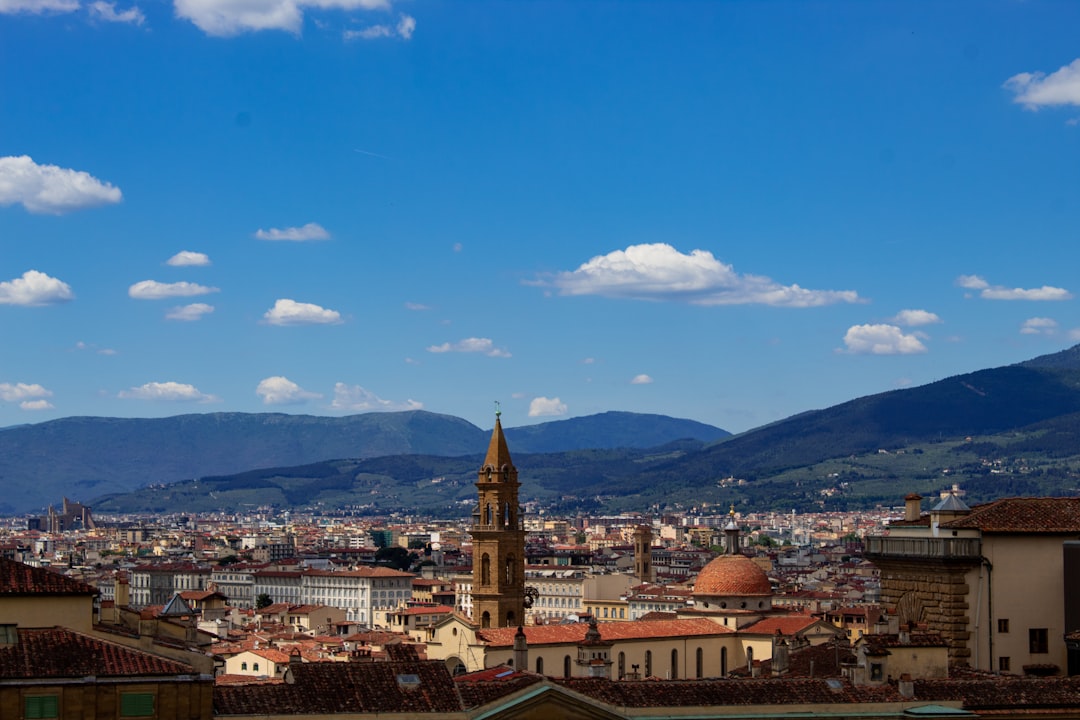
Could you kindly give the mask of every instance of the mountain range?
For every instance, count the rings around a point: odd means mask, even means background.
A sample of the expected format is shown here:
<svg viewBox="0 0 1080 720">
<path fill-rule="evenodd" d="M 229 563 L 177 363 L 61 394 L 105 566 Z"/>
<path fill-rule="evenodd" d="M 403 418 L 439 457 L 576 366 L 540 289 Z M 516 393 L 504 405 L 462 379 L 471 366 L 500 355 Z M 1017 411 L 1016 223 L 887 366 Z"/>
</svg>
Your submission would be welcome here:
<svg viewBox="0 0 1080 720">
<path fill-rule="evenodd" d="M 523 480 L 522 497 L 560 512 L 642 510 L 740 503 L 762 508 L 839 509 L 898 501 L 907 492 L 931 493 L 959 481 L 975 501 L 1007 494 L 1077 494 L 1080 475 L 1080 346 L 1022 363 L 955 376 L 926 385 L 862 397 L 826 409 L 807 412 L 734 436 L 714 427 L 664 416 L 615 412 L 506 430 L 507 438 Z M 18 510 L 56 499 L 63 493 L 97 501 L 104 511 L 198 511 L 249 506 L 314 507 L 371 513 L 423 511 L 453 515 L 473 501 L 475 476 L 490 433 L 457 418 L 418 411 L 333 418 L 256 414 L 189 415 L 155 420 L 72 418 L 0 431 L 0 480 L 8 489 L 3 502 Z M 20 473 L 31 481 L 11 482 Z"/>
</svg>

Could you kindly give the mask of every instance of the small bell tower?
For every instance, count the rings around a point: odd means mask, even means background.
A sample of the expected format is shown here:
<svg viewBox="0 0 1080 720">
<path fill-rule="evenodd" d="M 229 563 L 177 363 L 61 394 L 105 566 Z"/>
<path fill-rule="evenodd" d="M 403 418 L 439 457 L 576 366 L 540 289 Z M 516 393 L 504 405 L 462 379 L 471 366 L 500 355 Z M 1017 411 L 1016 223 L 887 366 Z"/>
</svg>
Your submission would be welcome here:
<svg viewBox="0 0 1080 720">
<path fill-rule="evenodd" d="M 473 620 L 483 627 L 515 627 L 523 624 L 526 604 L 525 581 L 525 531 L 518 504 L 518 473 L 511 459 L 501 425 L 501 413 L 497 408 L 495 424 L 484 463 L 477 474 L 478 504 L 474 510 L 471 533 L 473 542 Z"/>
</svg>

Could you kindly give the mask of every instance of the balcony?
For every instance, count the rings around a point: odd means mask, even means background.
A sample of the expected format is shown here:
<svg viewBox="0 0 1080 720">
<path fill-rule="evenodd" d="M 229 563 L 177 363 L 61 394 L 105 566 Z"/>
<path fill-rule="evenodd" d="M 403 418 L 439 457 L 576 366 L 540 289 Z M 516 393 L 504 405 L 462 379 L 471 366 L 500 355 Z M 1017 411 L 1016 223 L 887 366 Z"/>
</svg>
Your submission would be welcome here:
<svg viewBox="0 0 1080 720">
<path fill-rule="evenodd" d="M 981 558 L 981 540 L 977 538 L 892 537 L 869 536 L 864 539 L 865 546 L 864 555 L 868 560 L 883 559 L 936 560 L 945 562 L 978 563 Z"/>
</svg>

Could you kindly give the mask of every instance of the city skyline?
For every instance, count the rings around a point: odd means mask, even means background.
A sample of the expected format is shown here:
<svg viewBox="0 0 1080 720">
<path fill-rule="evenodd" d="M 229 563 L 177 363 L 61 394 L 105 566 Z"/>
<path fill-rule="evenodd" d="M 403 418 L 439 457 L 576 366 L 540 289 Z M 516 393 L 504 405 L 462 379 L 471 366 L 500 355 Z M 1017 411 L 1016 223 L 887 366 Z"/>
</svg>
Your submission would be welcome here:
<svg viewBox="0 0 1080 720">
<path fill-rule="evenodd" d="M 1074 38 L 1080 7 L 1049 2 L 879 3 L 428 3 L 381 0 L 176 0 L 170 3 L 0 0 L 0 62 L 4 69 L 4 106 L 0 116 L 0 427 L 76 415 L 146 417 L 224 411 L 330 414 L 423 408 L 492 427 L 492 400 L 501 401 L 507 427 L 618 410 L 692 418 L 736 433 L 853 398 L 1051 353 L 1080 342 L 1075 276 L 1076 155 L 1080 129 L 1080 48 Z"/>
</svg>

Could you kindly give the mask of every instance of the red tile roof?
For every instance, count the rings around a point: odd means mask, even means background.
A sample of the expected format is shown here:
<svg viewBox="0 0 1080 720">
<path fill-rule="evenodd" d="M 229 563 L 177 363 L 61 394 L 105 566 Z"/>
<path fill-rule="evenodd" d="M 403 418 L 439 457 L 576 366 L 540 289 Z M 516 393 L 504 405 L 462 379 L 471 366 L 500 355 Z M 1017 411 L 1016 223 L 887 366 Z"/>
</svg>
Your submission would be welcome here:
<svg viewBox="0 0 1080 720">
<path fill-rule="evenodd" d="M 921 701 L 961 701 L 965 710 L 986 711 L 1005 708 L 1057 708 L 1068 709 L 1072 714 L 1080 704 L 1080 676 L 1051 678 L 985 677 L 938 680 L 915 680 L 914 685 L 915 699 Z"/>
<path fill-rule="evenodd" d="M 1080 532 L 1080 498 L 1006 498 L 973 508 L 970 514 L 941 524 L 941 528 L 956 529 L 974 528 L 986 533 L 1038 533 L 1055 534 Z"/>
<path fill-rule="evenodd" d="M 62 628 L 46 628 L 18 629 L 19 642 L 13 646 L 0 648 L 0 678 L 14 679 L 23 678 L 81 678 L 89 676 L 103 677 L 188 675 L 195 672 L 191 666 Z"/>
<path fill-rule="evenodd" d="M 97 588 L 44 568 L 37 568 L 12 560 L 0 558 L 0 595 L 98 595 Z"/>
<path fill-rule="evenodd" d="M 767 617 L 740 630 L 739 634 L 760 634 L 775 635 L 778 631 L 787 636 L 795 635 L 808 629 L 821 621 L 817 618 L 805 615 L 789 615 L 787 616 Z"/>
<path fill-rule="evenodd" d="M 656 638 L 708 636 L 729 634 L 735 632 L 709 619 L 684 619 L 680 620 L 634 621 L 598 623 L 598 627 L 602 640 L 638 640 Z M 573 624 L 524 627 L 524 631 L 529 645 L 565 644 L 583 642 L 589 626 L 586 622 Z M 478 631 L 478 635 L 487 642 L 489 647 L 512 647 L 517 628 L 492 628 Z"/>
<path fill-rule="evenodd" d="M 729 679 L 662 681 L 612 681 L 600 679 L 574 678 L 553 680 L 557 683 L 577 692 L 614 706 L 639 708 L 704 706 L 822 704 L 897 702 L 902 698 L 892 686 L 869 687 L 856 687 L 845 681 L 800 678 L 790 679 Z"/>
</svg>

